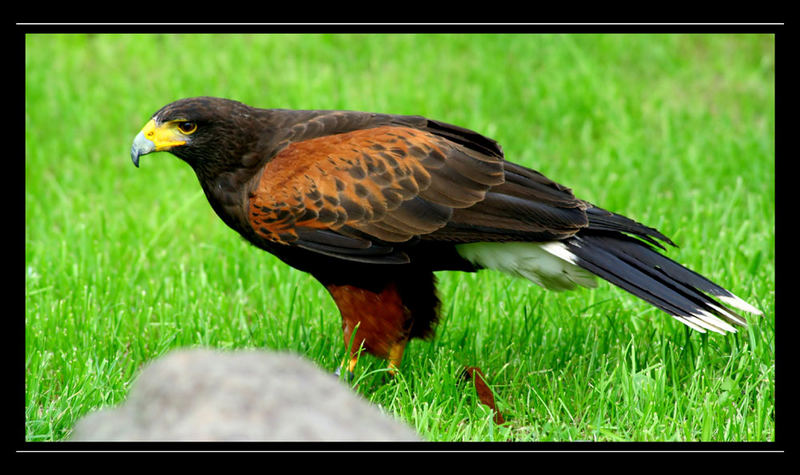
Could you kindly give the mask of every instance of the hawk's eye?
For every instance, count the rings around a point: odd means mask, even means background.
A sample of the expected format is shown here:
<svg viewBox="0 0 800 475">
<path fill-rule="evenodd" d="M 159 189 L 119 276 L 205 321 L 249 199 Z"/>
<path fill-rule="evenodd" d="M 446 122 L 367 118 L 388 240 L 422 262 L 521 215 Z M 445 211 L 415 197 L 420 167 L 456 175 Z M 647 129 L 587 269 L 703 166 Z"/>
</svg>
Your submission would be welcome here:
<svg viewBox="0 0 800 475">
<path fill-rule="evenodd" d="M 196 131 L 197 127 L 196 123 L 188 121 L 181 121 L 183 122 L 178 122 L 177 126 L 180 131 L 184 134 L 188 135 Z"/>
</svg>

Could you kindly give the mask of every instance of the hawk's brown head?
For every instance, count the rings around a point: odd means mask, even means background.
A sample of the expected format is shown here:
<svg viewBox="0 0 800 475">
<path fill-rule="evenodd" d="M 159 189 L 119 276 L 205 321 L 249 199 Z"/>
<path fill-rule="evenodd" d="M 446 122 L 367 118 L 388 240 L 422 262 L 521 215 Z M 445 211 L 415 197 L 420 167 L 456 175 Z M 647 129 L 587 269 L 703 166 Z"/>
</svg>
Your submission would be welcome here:
<svg viewBox="0 0 800 475">
<path fill-rule="evenodd" d="M 183 99 L 170 103 L 156 112 L 135 138 L 131 150 L 131 157 L 135 166 L 139 167 L 139 158 L 143 155 L 158 151 L 168 151 L 186 162 L 196 170 L 200 169 L 224 167 L 227 162 L 238 164 L 243 154 L 247 153 L 252 146 L 258 142 L 258 136 L 263 133 L 258 116 L 258 110 L 232 100 L 208 97 L 197 97 Z"/>
</svg>

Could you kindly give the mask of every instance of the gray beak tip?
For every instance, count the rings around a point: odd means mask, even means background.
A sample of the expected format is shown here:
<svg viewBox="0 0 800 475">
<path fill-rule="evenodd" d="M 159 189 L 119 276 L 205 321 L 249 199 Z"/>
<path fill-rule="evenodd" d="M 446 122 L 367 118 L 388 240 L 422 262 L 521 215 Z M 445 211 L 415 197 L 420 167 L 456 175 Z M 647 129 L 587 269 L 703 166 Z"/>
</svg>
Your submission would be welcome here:
<svg viewBox="0 0 800 475">
<path fill-rule="evenodd" d="M 139 159 L 141 155 L 144 155 L 155 151 L 155 145 L 152 141 L 145 137 L 141 131 L 135 138 L 131 150 L 131 158 L 134 165 L 138 168 L 139 166 Z"/>
</svg>

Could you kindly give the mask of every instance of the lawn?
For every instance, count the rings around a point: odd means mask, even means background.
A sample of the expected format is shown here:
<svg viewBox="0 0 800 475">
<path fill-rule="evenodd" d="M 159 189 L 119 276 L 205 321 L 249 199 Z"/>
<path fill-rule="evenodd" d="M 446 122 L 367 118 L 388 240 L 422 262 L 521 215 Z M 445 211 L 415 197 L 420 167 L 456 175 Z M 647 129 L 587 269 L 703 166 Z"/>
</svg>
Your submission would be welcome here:
<svg viewBox="0 0 800 475">
<path fill-rule="evenodd" d="M 129 151 L 133 137 L 156 110 L 174 99 L 198 95 L 223 96 L 263 108 L 346 109 L 422 115 L 474 129 L 501 142 L 508 159 L 530 167 L 572 188 L 579 197 L 658 228 L 680 245 L 667 255 L 721 284 L 765 312 L 763 317 L 748 316 L 749 327 L 728 336 L 700 334 L 609 284 L 559 294 L 494 272 L 438 274 L 443 315 L 434 340 L 410 343 L 397 378 L 386 380 L 382 362 L 366 355 L 359 362 L 353 389 L 434 441 L 775 441 L 775 38 L 769 35 L 299 35 L 32 35 L 26 36 L 25 73 L 25 440 L 56 441 L 67 439 L 76 420 L 97 408 L 122 403 L 141 366 L 175 348 L 197 346 L 225 349 L 257 348 L 298 352 L 332 372 L 345 355 L 338 312 L 321 284 L 244 242 L 214 215 L 188 166 L 165 152 L 144 157 L 139 170 L 131 165 Z M 460 374 L 464 365 L 481 367 L 507 423 L 499 427 Z"/>
</svg>

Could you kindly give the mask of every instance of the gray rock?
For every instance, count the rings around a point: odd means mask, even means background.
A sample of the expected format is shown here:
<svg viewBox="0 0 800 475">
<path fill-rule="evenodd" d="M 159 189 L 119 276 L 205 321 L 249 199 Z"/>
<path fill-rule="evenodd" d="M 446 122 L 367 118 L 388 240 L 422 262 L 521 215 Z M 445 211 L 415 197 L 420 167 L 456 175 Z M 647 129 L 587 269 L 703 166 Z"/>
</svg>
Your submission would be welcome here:
<svg viewBox="0 0 800 475">
<path fill-rule="evenodd" d="M 206 350 L 180 350 L 172 353 L 150 364 L 136 380 L 125 403 L 116 408 L 100 410 L 83 418 L 76 424 L 71 440 L 76 441 L 389 441 L 421 441 L 416 433 L 366 401 L 332 375 L 296 355 L 258 351 L 221 352 Z"/>
</svg>

